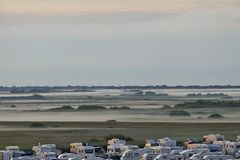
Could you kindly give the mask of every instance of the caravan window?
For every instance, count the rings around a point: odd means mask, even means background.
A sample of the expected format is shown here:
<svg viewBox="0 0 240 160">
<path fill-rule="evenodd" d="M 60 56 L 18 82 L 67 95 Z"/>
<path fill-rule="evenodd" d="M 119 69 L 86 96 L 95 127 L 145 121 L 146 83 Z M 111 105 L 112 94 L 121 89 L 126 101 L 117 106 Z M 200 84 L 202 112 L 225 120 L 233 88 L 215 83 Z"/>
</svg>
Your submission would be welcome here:
<svg viewBox="0 0 240 160">
<path fill-rule="evenodd" d="M 93 153 L 93 149 L 86 149 L 85 152 L 87 154 L 92 154 Z"/>
<path fill-rule="evenodd" d="M 121 153 L 119 152 L 121 151 L 120 148 L 115 148 L 115 152 Z"/>
<path fill-rule="evenodd" d="M 235 148 L 240 149 L 240 144 L 235 146 L 237 147 Z"/>
<path fill-rule="evenodd" d="M 139 153 L 134 153 L 134 157 L 139 157 Z"/>
</svg>

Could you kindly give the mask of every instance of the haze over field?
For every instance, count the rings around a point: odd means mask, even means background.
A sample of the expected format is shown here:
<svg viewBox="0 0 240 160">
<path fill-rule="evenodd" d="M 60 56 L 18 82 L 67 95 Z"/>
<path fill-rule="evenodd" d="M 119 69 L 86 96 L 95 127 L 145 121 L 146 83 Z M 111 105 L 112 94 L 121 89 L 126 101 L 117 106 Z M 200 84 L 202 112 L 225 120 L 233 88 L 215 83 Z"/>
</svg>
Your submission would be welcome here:
<svg viewBox="0 0 240 160">
<path fill-rule="evenodd" d="M 119 1 L 111 0 L 101 0 L 101 4 L 98 0 L 40 0 L 0 0 L 0 72 L 1 78 L 0 85 L 66 85 L 70 84 L 93 85 L 130 85 L 163 84 L 171 85 L 182 84 L 186 85 L 193 84 L 205 85 L 214 84 L 239 84 L 240 76 L 239 72 L 240 64 L 240 0 L 203 0 L 199 1 L 189 0 L 123 0 Z"/>
</svg>

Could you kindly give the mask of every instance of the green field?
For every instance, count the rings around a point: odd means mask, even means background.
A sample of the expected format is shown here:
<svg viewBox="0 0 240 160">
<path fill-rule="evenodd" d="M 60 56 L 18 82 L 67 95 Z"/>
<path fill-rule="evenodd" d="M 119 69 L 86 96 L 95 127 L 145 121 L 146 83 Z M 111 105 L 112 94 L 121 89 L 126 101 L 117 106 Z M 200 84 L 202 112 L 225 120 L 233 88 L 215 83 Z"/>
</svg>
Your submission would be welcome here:
<svg viewBox="0 0 240 160">
<path fill-rule="evenodd" d="M 136 122 L 112 122 L 114 123 L 106 122 L 39 122 L 44 126 L 40 127 L 31 127 L 31 122 L 0 122 L 0 149 L 2 149 L 7 145 L 19 145 L 22 149 L 26 150 L 30 150 L 33 145 L 48 143 L 54 143 L 58 145 L 58 147 L 67 149 L 71 142 L 87 142 L 94 145 L 100 145 L 105 146 L 107 143 L 105 137 L 112 134 L 115 135 L 122 135 L 130 137 L 134 140 L 128 143 L 134 144 L 143 145 L 146 138 L 161 138 L 166 136 L 171 137 L 176 139 L 180 142 L 184 141 L 187 137 L 193 137 L 201 140 L 201 137 L 206 134 L 215 133 L 224 134 L 227 139 L 232 140 L 236 140 L 236 136 L 240 134 L 240 123 L 172 123 L 148 122 L 144 123 Z"/>
</svg>

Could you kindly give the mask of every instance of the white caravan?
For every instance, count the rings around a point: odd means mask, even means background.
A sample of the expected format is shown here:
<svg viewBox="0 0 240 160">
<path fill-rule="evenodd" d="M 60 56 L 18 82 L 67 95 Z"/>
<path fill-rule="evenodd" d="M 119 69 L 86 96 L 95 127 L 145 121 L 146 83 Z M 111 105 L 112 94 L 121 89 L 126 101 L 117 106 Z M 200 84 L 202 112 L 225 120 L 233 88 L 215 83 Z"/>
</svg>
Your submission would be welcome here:
<svg viewBox="0 0 240 160">
<path fill-rule="evenodd" d="M 70 149 L 72 147 L 71 153 L 74 153 L 79 155 L 83 157 L 85 157 L 89 159 L 93 159 L 94 157 L 94 159 L 100 155 L 103 155 L 104 154 L 104 150 L 100 147 L 97 147 L 91 146 L 87 144 L 85 146 L 81 143 L 71 143 L 70 145 Z M 73 147 L 74 145 L 75 144 L 75 147 Z"/>
<path fill-rule="evenodd" d="M 159 145 L 160 146 L 172 147 L 176 147 L 176 140 L 173 140 L 168 137 L 164 137 L 166 138 L 158 139 L 157 142 Z"/>
<path fill-rule="evenodd" d="M 142 156 L 146 153 L 154 153 L 154 150 L 149 148 L 140 148 L 142 149 L 127 150 L 125 151 L 121 157 L 121 160 L 139 160 L 141 157 Z"/>
<path fill-rule="evenodd" d="M 127 150 L 134 150 L 139 149 L 139 146 L 135 145 L 122 145 L 124 146 L 120 146 L 120 155 L 121 155 Z"/>
</svg>

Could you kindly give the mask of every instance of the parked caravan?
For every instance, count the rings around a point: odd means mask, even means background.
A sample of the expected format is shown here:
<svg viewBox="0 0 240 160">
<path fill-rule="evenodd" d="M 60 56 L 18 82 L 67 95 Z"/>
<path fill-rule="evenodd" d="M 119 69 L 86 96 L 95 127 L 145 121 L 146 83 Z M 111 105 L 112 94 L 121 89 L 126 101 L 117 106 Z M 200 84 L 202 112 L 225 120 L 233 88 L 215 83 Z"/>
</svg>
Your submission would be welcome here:
<svg viewBox="0 0 240 160">
<path fill-rule="evenodd" d="M 210 152 L 222 152 L 223 148 L 223 146 L 219 144 L 207 144 L 208 146 L 208 150 L 209 148 Z"/>
<path fill-rule="evenodd" d="M 0 151 L 0 160 L 10 160 L 13 156 L 12 152 L 10 151 Z"/>
<path fill-rule="evenodd" d="M 224 135 L 216 134 L 210 134 L 208 135 L 204 135 L 202 140 L 203 140 L 204 143 L 207 143 L 215 141 L 224 141 L 225 139 Z"/>
<path fill-rule="evenodd" d="M 199 143 L 196 139 L 192 138 L 188 138 L 183 144 L 183 146 L 187 148 L 189 144 L 198 144 Z"/>
<path fill-rule="evenodd" d="M 122 160 L 139 160 L 141 157 L 142 156 L 146 153 L 154 153 L 154 150 L 149 148 L 140 148 L 142 149 L 127 150 L 122 154 L 121 159 Z"/>
<path fill-rule="evenodd" d="M 153 160 L 177 160 L 177 157 L 172 155 L 159 155 Z"/>
<path fill-rule="evenodd" d="M 225 144 L 231 141 L 213 141 L 212 144 L 215 144 L 220 145 L 221 149 L 220 153 L 221 151 L 224 155 L 225 153 L 226 155 Z"/>
<path fill-rule="evenodd" d="M 168 137 L 164 137 L 166 138 L 158 139 L 157 142 L 160 146 L 172 147 L 176 147 L 176 140 L 173 140 Z"/>
<path fill-rule="evenodd" d="M 208 145 L 206 144 L 188 144 L 187 149 L 195 150 L 198 149 L 208 149 Z"/>
<path fill-rule="evenodd" d="M 124 151 L 122 153 L 121 149 L 121 146 L 125 146 L 126 145 L 126 141 L 124 140 L 122 140 L 114 138 L 114 139 L 108 141 L 107 151 L 107 155 L 112 156 L 120 156 Z M 122 148 L 123 150 L 123 147 Z"/>
<path fill-rule="evenodd" d="M 105 153 L 103 149 L 101 147 L 97 147 L 91 146 L 87 144 L 84 146 L 83 144 L 79 143 L 72 143 L 71 142 L 70 147 L 72 147 L 72 153 L 74 153 L 84 157 L 91 158 L 95 158 L 100 156 L 104 156 L 104 152 Z M 74 146 L 76 147 L 73 147 Z"/>
<path fill-rule="evenodd" d="M 149 147 L 158 146 L 159 146 L 159 143 L 158 145 L 157 140 L 153 139 L 146 139 L 145 148 Z"/>
<path fill-rule="evenodd" d="M 121 155 L 127 150 L 134 150 L 139 149 L 139 146 L 135 145 L 122 145 L 124 146 L 120 146 L 120 155 Z"/>
<path fill-rule="evenodd" d="M 233 156 L 229 155 L 207 155 L 203 157 L 202 160 L 234 160 Z"/>
<path fill-rule="evenodd" d="M 225 150 L 227 155 L 235 155 L 240 149 L 240 142 L 226 142 L 225 145 Z"/>
<path fill-rule="evenodd" d="M 23 151 L 20 151 L 19 146 L 6 146 L 6 151 L 11 151 L 13 155 L 14 159 L 16 157 L 21 157 L 27 154 Z"/>
<path fill-rule="evenodd" d="M 59 155 L 60 155 L 61 151 L 59 149 L 58 151 L 55 144 L 50 144 L 40 145 L 40 144 L 37 146 L 33 146 L 33 148 L 32 149 L 36 156 L 40 157 L 41 158 L 45 158 L 49 156 L 53 156 L 54 155 L 55 157 Z"/>
<path fill-rule="evenodd" d="M 70 146 L 70 153 L 74 153 L 77 154 L 77 150 L 78 146 L 83 146 L 83 144 L 81 143 L 71 143 Z"/>
<path fill-rule="evenodd" d="M 172 151 L 171 147 L 159 146 L 155 146 L 157 147 L 152 147 L 153 150 L 154 148 L 155 153 L 162 154 L 170 154 L 171 150 Z"/>
</svg>

